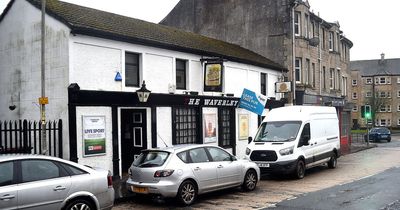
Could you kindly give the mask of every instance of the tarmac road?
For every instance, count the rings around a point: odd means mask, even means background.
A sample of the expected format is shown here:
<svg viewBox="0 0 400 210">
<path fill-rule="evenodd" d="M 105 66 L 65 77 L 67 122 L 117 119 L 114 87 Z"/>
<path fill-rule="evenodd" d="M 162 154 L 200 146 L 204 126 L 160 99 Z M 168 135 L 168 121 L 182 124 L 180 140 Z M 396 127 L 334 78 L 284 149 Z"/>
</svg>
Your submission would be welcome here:
<svg viewBox="0 0 400 210">
<path fill-rule="evenodd" d="M 378 143 L 378 147 L 343 156 L 338 159 L 338 168 L 329 170 L 326 166 L 322 166 L 307 170 L 305 179 L 299 180 L 294 180 L 290 178 L 282 177 L 265 177 L 259 182 L 255 191 L 246 193 L 238 189 L 225 190 L 200 196 L 196 203 L 187 209 L 262 209 L 275 206 L 282 201 L 287 200 L 295 199 L 309 193 L 354 182 L 377 174 L 394 167 L 400 166 L 400 137 L 393 137 L 392 142 L 388 143 Z M 183 209 L 176 204 L 174 200 L 155 200 L 144 197 L 135 197 L 115 205 L 114 209 Z M 397 198 L 400 199 L 400 193 Z"/>
</svg>

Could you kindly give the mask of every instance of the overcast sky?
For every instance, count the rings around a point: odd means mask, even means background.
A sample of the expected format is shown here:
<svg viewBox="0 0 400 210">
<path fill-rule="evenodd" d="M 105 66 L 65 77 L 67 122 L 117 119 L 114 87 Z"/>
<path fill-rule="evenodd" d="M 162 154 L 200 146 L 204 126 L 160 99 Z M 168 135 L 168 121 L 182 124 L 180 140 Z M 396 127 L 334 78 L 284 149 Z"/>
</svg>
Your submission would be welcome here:
<svg viewBox="0 0 400 210">
<path fill-rule="evenodd" d="M 400 19 L 400 0 L 309 0 L 311 7 L 315 14 L 320 14 L 320 17 L 329 22 L 338 21 L 345 36 L 355 44 L 351 50 L 351 60 L 379 59 L 381 53 L 385 53 L 385 58 L 400 58 L 400 28 L 398 22 Z M 63 0 L 72 3 L 120 14 L 156 23 L 163 19 L 179 0 Z M 0 0 L 0 10 L 1 12 L 10 0 Z"/>
</svg>

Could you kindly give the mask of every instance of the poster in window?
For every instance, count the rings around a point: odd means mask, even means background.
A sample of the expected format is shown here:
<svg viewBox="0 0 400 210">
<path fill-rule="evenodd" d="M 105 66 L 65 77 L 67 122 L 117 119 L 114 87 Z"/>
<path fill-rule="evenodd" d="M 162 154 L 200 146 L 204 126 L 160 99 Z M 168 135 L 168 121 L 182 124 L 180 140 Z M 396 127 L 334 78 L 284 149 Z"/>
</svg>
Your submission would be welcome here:
<svg viewBox="0 0 400 210">
<path fill-rule="evenodd" d="M 247 140 L 249 135 L 249 115 L 247 114 L 239 114 L 239 139 L 242 140 Z"/>
<path fill-rule="evenodd" d="M 217 92 L 222 92 L 223 74 L 223 68 L 222 63 L 207 63 L 205 64 L 204 81 L 204 91 Z"/>
<path fill-rule="evenodd" d="M 204 134 L 204 143 L 209 143 L 216 142 L 217 140 L 217 118 L 216 114 L 204 114 L 203 116 L 204 122 L 203 126 Z"/>
<path fill-rule="evenodd" d="M 83 155 L 85 156 L 104 155 L 106 152 L 106 144 L 105 121 L 105 116 L 84 116 L 82 117 L 83 139 Z"/>
</svg>

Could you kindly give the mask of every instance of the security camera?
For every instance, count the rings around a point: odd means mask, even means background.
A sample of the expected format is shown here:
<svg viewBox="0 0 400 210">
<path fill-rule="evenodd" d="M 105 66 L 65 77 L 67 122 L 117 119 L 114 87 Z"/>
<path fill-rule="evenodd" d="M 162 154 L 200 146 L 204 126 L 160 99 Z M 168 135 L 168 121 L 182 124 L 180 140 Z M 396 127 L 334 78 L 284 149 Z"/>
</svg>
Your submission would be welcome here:
<svg viewBox="0 0 400 210">
<path fill-rule="evenodd" d="M 16 109 L 16 105 L 10 105 L 9 108 L 11 111 L 15 110 Z"/>
</svg>

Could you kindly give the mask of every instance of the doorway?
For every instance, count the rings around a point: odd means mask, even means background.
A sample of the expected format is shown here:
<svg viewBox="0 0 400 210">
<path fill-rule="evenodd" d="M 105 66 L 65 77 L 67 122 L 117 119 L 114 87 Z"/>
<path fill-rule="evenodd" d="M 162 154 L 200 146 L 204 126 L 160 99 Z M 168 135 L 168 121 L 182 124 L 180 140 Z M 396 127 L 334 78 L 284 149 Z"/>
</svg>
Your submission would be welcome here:
<svg viewBox="0 0 400 210">
<path fill-rule="evenodd" d="M 140 153 L 142 149 L 147 149 L 147 130 L 146 113 L 146 109 L 122 109 L 121 112 L 121 156 L 122 170 L 122 174 L 126 173 L 134 160 Z"/>
</svg>

